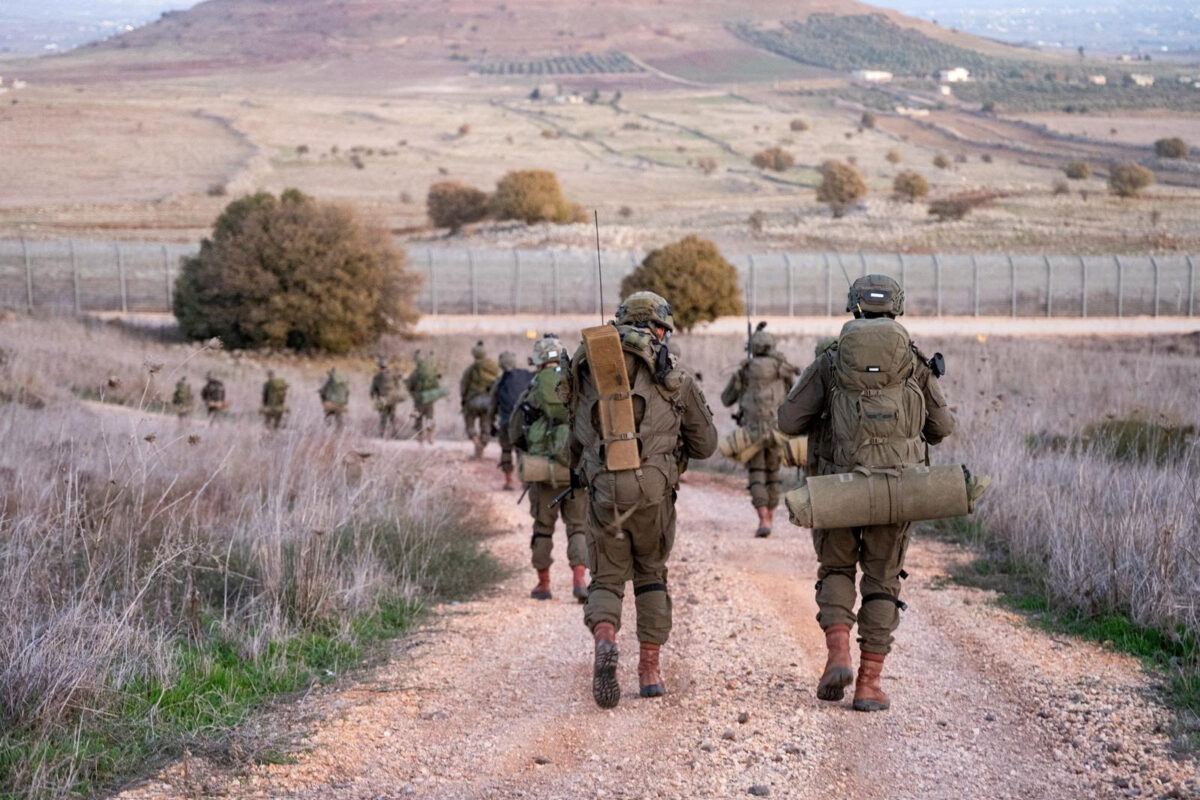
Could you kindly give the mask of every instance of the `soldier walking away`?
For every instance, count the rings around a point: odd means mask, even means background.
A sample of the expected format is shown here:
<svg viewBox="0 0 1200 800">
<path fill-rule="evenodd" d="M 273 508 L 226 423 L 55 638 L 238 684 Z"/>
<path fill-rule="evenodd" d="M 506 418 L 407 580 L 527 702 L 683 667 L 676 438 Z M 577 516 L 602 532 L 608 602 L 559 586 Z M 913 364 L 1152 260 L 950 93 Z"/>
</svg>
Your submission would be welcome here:
<svg viewBox="0 0 1200 800">
<path fill-rule="evenodd" d="M 201 398 L 205 405 L 210 422 L 214 422 L 227 409 L 229 404 L 226 399 L 225 385 L 210 372 L 206 374 L 206 382 L 201 391 Z"/>
<path fill-rule="evenodd" d="M 345 415 L 348 410 L 349 396 L 349 387 L 346 378 L 334 368 L 329 368 L 326 380 L 318 391 L 324 413 L 324 418 L 327 425 L 332 422 L 337 430 L 342 430 Z"/>
<path fill-rule="evenodd" d="M 193 407 L 194 400 L 191 387 L 187 380 L 186 376 L 179 378 L 175 386 L 172 398 L 172 409 L 180 418 L 184 418 L 190 415 Z"/>
<path fill-rule="evenodd" d="M 262 386 L 262 414 L 266 425 L 268 429 L 278 430 L 282 424 L 283 418 L 287 412 L 286 399 L 289 384 L 282 378 L 277 376 L 273 370 L 268 370 L 267 379 Z"/>
<path fill-rule="evenodd" d="M 558 394 L 562 363 L 566 359 L 562 344 L 553 334 L 546 334 L 534 344 L 531 364 L 537 370 L 510 416 L 508 436 L 512 446 L 522 452 L 523 475 L 529 496 L 533 527 L 531 542 L 532 565 L 537 574 L 537 583 L 530 593 L 532 599 L 551 600 L 550 569 L 552 563 L 553 535 L 560 514 L 567 532 L 567 557 L 573 576 L 573 595 L 581 603 L 587 601 L 587 499 L 583 491 L 575 492 L 570 483 L 568 440 L 570 430 L 567 408 Z M 566 494 L 554 500 L 566 489 Z"/>
<path fill-rule="evenodd" d="M 796 436 L 826 425 L 829 445 L 817 466 L 819 474 L 843 474 L 858 470 L 894 470 L 928 461 L 928 446 L 937 444 L 954 431 L 955 421 L 936 378 L 942 374 L 941 358 L 926 359 L 912 343 L 905 329 L 894 319 L 904 313 L 904 291 L 894 279 L 883 275 L 867 275 L 852 283 L 846 308 L 856 317 L 844 326 L 836 344 L 829 347 L 805 370 L 779 410 L 779 429 Z M 891 702 L 880 686 L 883 663 L 892 646 L 902 604 L 899 598 L 910 525 L 906 524 L 812 531 L 819 566 L 816 596 L 819 623 L 825 634 L 829 657 L 816 691 L 822 700 L 841 700 L 849 682 L 855 681 L 853 708 L 862 711 L 886 710 Z M 849 634 L 857 622 L 860 664 L 856 680 L 852 669 Z M 855 580 L 858 568 L 861 572 L 859 613 L 853 611 L 857 598 Z"/>
<path fill-rule="evenodd" d="M 594 638 L 593 697 L 599 706 L 610 709 L 619 703 L 617 631 L 620 627 L 625 586 L 632 579 L 635 599 L 637 636 L 640 646 L 638 673 L 641 697 L 658 697 L 666 693 L 659 670 L 660 647 L 667 642 L 672 624 L 672 606 L 667 583 L 667 562 L 674 543 L 676 520 L 675 503 L 680 477 L 688 459 L 707 459 L 717 447 L 717 434 L 705 397 L 693 377 L 682 369 L 666 344 L 675 327 L 669 302 L 653 292 L 634 292 L 616 309 L 614 353 L 595 365 L 589 362 L 586 346 L 578 351 L 563 389 L 571 413 L 570 460 L 579 482 L 588 487 L 591 579 L 584 619 Z M 609 448 L 619 440 L 639 443 L 631 452 L 633 468 L 609 470 Z M 597 385 L 610 385 L 607 375 L 623 365 L 630 391 L 601 395 Z M 627 431 L 619 419 L 632 420 Z"/>
<path fill-rule="evenodd" d="M 726 408 L 738 404 L 738 411 L 733 417 L 738 424 L 749 432 L 751 440 L 762 443 L 758 453 L 747 462 L 749 491 L 759 524 L 754 536 L 761 538 L 771 535 L 774 512 L 780 500 L 779 472 L 782 460 L 781 445 L 776 438 L 778 409 L 800 371 L 775 348 L 774 338 L 766 329 L 763 321 L 748 342 L 748 358 L 741 363 L 722 392 L 721 401 Z"/>
<path fill-rule="evenodd" d="M 431 358 L 423 357 L 419 350 L 414 354 L 415 366 L 406 379 L 406 386 L 413 400 L 414 408 L 412 416 L 416 430 L 415 438 L 419 443 L 433 443 L 436 426 L 434 419 L 434 403 L 448 394 L 448 389 L 440 385 L 441 375 Z"/>
<path fill-rule="evenodd" d="M 403 379 L 400 373 L 390 367 L 386 358 L 381 357 L 377 359 L 378 370 L 372 379 L 369 395 L 379 416 L 379 437 L 395 438 L 397 428 L 395 416 L 397 407 L 406 397 Z"/>
<path fill-rule="evenodd" d="M 488 358 L 482 341 L 477 341 L 471 352 L 473 359 L 472 364 L 465 369 L 460 380 L 460 390 L 461 408 L 468 437 L 474 444 L 474 459 L 480 459 L 488 443 L 491 431 L 490 421 L 491 401 L 491 390 L 500 373 L 500 369 L 496 362 Z"/>
<path fill-rule="evenodd" d="M 529 385 L 533 376 L 530 371 L 516 367 L 516 357 L 514 353 L 507 351 L 499 355 L 499 366 L 503 371 L 501 375 L 494 383 L 490 395 L 489 423 L 493 434 L 497 436 L 501 449 L 499 467 L 504 476 L 503 490 L 510 491 L 514 489 L 513 480 L 513 446 L 508 430 L 512 415 L 522 394 Z"/>
</svg>

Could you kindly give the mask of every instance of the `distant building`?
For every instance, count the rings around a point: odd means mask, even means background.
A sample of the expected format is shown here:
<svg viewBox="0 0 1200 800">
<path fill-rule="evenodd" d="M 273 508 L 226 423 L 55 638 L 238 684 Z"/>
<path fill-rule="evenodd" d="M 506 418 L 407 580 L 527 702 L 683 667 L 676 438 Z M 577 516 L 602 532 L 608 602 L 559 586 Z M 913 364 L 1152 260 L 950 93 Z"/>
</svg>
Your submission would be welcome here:
<svg viewBox="0 0 1200 800">
<path fill-rule="evenodd" d="M 1121 54 L 1117 60 L 1121 62 L 1132 62 L 1135 60 L 1133 55 L 1127 54 Z"/>
<path fill-rule="evenodd" d="M 939 88 L 939 94 L 942 96 L 952 96 L 952 90 L 950 86 L 946 85 L 940 85 Z"/>
<path fill-rule="evenodd" d="M 1093 85 L 1100 86 L 1105 86 L 1107 83 L 1107 75 L 1099 74 L 1088 75 L 1088 82 Z"/>
<path fill-rule="evenodd" d="M 886 83 L 892 81 L 893 77 L 893 73 L 888 71 L 880 70 L 856 70 L 851 74 L 855 79 L 867 82 L 878 83 Z"/>
<path fill-rule="evenodd" d="M 1146 88 L 1154 86 L 1156 78 L 1152 75 L 1135 73 L 1131 73 L 1126 76 L 1126 83 L 1129 85 Z"/>
<path fill-rule="evenodd" d="M 953 83 L 966 82 L 970 80 L 970 74 L 968 69 L 960 67 L 940 70 L 936 73 L 936 79 L 944 83 Z"/>
<path fill-rule="evenodd" d="M 911 117 L 927 117 L 931 114 L 928 108 L 918 108 L 902 106 L 897 106 L 895 109 L 896 113 L 902 116 Z"/>
</svg>

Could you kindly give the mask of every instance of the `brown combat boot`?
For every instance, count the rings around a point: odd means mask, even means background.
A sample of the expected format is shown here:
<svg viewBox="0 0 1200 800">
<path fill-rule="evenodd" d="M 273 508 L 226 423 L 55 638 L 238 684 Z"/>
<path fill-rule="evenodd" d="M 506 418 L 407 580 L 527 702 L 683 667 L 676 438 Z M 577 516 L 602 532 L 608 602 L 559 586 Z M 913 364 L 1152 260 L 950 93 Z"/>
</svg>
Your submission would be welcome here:
<svg viewBox="0 0 1200 800">
<path fill-rule="evenodd" d="M 882 668 L 885 659 L 884 655 L 863 651 L 860 655 L 860 665 L 855 687 L 855 696 L 853 702 L 853 709 L 859 711 L 878 711 L 887 710 L 890 706 L 890 699 L 882 690 L 880 683 Z"/>
<path fill-rule="evenodd" d="M 472 460 L 480 460 L 483 454 L 484 446 L 479 436 L 473 434 L 470 438 L 473 445 L 473 453 Z"/>
<path fill-rule="evenodd" d="M 620 698 L 620 689 L 616 674 L 618 665 L 618 651 L 615 638 L 616 634 L 615 626 L 608 622 L 601 622 L 596 624 L 593 630 L 595 649 L 593 679 L 593 698 L 601 708 L 610 709 L 618 705 Z"/>
<path fill-rule="evenodd" d="M 586 577 L 586 567 L 583 565 L 577 565 L 572 568 L 573 574 L 573 595 L 579 603 L 586 603 L 588 596 L 588 583 Z"/>
<path fill-rule="evenodd" d="M 755 533 L 756 538 L 764 538 L 770 536 L 771 532 L 770 510 L 765 507 L 757 507 L 756 510 L 759 520 L 759 526 Z"/>
<path fill-rule="evenodd" d="M 502 491 L 514 491 L 513 476 L 513 470 L 504 470 L 504 483 L 502 487 Z"/>
<path fill-rule="evenodd" d="M 549 569 L 539 569 L 537 572 L 538 582 L 529 594 L 531 598 L 539 600 L 548 600 L 552 597 L 550 585 L 550 573 Z"/>
<path fill-rule="evenodd" d="M 641 641 L 638 669 L 640 692 L 640 697 L 661 697 L 666 693 L 659 671 L 659 665 L 660 645 Z"/>
<path fill-rule="evenodd" d="M 850 648 L 850 624 L 834 624 L 825 629 L 825 635 L 828 654 L 825 667 L 817 688 L 818 699 L 829 701 L 839 701 L 843 699 L 845 689 L 854 679 L 854 673 L 851 661 Z"/>
</svg>

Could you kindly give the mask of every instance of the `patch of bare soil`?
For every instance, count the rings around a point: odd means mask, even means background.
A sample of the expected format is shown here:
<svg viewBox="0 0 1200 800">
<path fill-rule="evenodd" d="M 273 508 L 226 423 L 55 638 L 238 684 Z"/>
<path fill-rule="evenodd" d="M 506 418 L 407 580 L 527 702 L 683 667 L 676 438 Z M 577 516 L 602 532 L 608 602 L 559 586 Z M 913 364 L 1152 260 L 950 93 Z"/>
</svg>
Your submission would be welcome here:
<svg viewBox="0 0 1200 800">
<path fill-rule="evenodd" d="M 1192 765 L 1171 760 L 1166 735 L 1169 714 L 1153 700 L 1154 686 L 1134 661 L 1096 646 L 1047 636 L 990 603 L 986 592 L 946 585 L 945 569 L 965 554 L 950 545 L 917 540 L 909 552 L 908 609 L 884 675 L 893 710 L 875 714 L 855 713 L 846 702 L 822 703 L 813 694 L 824 656 L 811 589 L 816 567 L 808 532 L 783 524 L 769 540 L 752 539 L 753 514 L 738 478 L 692 474 L 680 494 L 678 538 L 670 576 L 677 624 L 663 657 L 668 696 L 660 700 L 638 699 L 632 593 L 626 597 L 627 627 L 620 633 L 622 700 L 617 709 L 602 712 L 590 698 L 591 642 L 570 592 L 562 538 L 557 541 L 552 602 L 529 600 L 528 515 L 512 493 L 494 493 L 495 513 L 512 531 L 492 544 L 495 554 L 515 575 L 473 601 L 439 609 L 422 629 L 397 646 L 391 662 L 359 682 L 304 700 L 299 716 L 319 720 L 298 745 L 295 764 L 258 766 L 237 773 L 210 765 L 173 766 L 157 778 L 120 795 L 127 800 L 182 796 L 201 783 L 207 794 L 242 797 L 344 798 L 715 797 L 755 795 L 803 798 L 1058 798 L 1144 796 L 1195 797 L 1200 790 Z M 492 462 L 469 462 L 456 447 L 446 465 L 475 483 L 499 482 Z"/>
</svg>

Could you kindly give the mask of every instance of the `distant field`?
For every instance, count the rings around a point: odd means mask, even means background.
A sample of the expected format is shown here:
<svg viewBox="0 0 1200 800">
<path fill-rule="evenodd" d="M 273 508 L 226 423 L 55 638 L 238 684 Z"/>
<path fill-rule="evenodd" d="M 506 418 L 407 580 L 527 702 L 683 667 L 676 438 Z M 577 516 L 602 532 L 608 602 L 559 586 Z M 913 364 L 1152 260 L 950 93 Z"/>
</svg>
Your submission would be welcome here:
<svg viewBox="0 0 1200 800">
<path fill-rule="evenodd" d="M 1193 146 L 1200 145 L 1200 113 L 1182 113 L 1159 111 L 1147 111 L 1140 113 L 1098 113 L 1085 115 L 1053 113 L 1028 113 L 1009 115 L 1017 119 L 1037 125 L 1044 125 L 1059 133 L 1140 146 L 1149 146 L 1160 137 L 1180 137 Z"/>
<path fill-rule="evenodd" d="M 638 73 L 646 71 L 625 53 L 618 52 L 599 54 L 588 54 L 577 56 L 564 56 L 525 61 L 513 60 L 480 63 L 472 66 L 471 70 L 486 75 L 529 75 L 533 76 Z"/>
<path fill-rule="evenodd" d="M 794 60 L 753 47 L 741 47 L 726 49 L 712 49 L 683 54 L 643 59 L 650 65 L 664 72 L 689 80 L 704 83 L 722 83 L 788 81 L 827 78 L 831 72 L 822 68 L 798 63 Z"/>
</svg>

